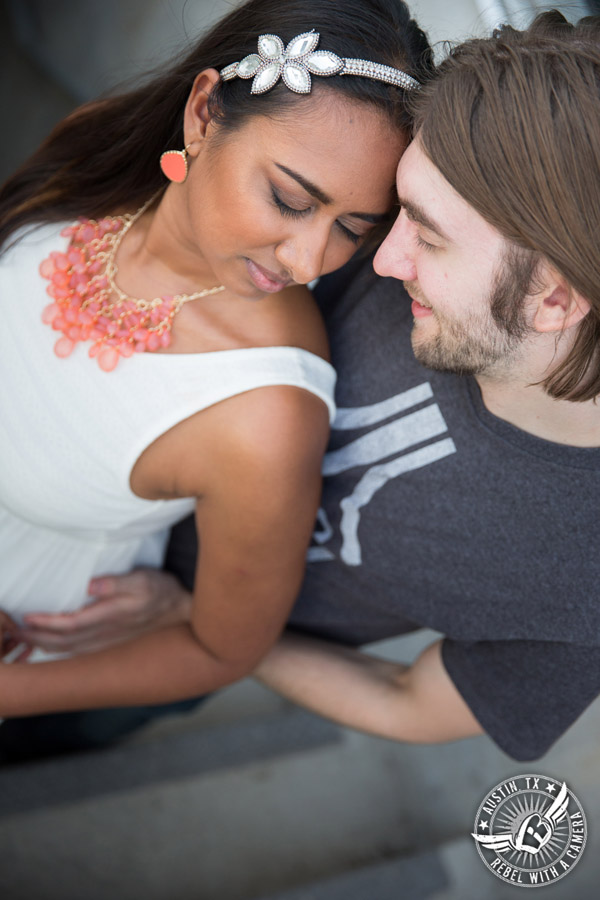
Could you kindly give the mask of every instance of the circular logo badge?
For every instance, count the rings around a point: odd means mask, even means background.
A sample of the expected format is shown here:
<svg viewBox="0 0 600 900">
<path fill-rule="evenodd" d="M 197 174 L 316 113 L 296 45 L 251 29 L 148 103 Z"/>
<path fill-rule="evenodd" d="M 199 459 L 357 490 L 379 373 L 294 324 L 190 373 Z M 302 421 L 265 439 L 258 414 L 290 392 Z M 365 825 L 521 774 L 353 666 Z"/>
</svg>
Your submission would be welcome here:
<svg viewBox="0 0 600 900">
<path fill-rule="evenodd" d="M 587 827 L 584 812 L 577 798 L 562 781 L 540 775 L 520 775 L 501 782 L 488 793 L 477 810 L 473 835 L 479 854 L 488 868 L 503 881 L 523 887 L 538 887 L 553 883 L 568 874 L 581 858 L 587 839 Z"/>
</svg>

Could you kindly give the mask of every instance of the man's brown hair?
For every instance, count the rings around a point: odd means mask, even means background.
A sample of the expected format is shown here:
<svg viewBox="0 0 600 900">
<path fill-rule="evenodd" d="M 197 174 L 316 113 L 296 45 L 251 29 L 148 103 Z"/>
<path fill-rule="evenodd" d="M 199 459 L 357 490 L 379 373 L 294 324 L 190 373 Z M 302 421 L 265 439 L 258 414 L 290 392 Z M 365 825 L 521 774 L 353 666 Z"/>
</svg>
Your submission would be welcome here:
<svg viewBox="0 0 600 900">
<path fill-rule="evenodd" d="M 416 98 L 415 127 L 426 154 L 454 189 L 477 211 L 528 257 L 530 272 L 538 260 L 545 259 L 565 278 L 569 285 L 589 302 L 592 308 L 577 327 L 577 335 L 570 353 L 542 383 L 550 396 L 575 401 L 589 400 L 600 392 L 600 17 L 586 17 L 573 27 L 557 10 L 539 15 L 528 29 L 520 32 L 506 25 L 497 31 L 491 39 L 470 41 L 455 48 L 439 68 L 437 76 Z"/>
</svg>

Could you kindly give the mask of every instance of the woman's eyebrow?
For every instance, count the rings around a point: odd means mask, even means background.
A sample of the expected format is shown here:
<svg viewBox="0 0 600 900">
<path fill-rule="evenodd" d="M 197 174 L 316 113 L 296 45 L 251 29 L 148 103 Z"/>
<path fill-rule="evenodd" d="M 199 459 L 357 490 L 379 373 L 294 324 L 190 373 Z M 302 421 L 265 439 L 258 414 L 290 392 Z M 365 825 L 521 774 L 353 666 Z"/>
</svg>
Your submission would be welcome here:
<svg viewBox="0 0 600 900">
<path fill-rule="evenodd" d="M 297 182 L 308 194 L 316 199 L 324 205 L 330 205 L 334 202 L 333 199 L 317 186 L 300 174 L 281 164 L 275 163 L 276 167 Z M 356 212 L 348 213 L 349 216 L 361 219 L 373 224 L 377 224 L 387 219 L 387 213 L 377 214 Z"/>
<path fill-rule="evenodd" d="M 333 200 L 322 190 L 300 174 L 281 164 L 275 163 L 276 167 L 293 179 L 310 195 L 324 205 L 329 205 L 333 203 Z"/>
</svg>

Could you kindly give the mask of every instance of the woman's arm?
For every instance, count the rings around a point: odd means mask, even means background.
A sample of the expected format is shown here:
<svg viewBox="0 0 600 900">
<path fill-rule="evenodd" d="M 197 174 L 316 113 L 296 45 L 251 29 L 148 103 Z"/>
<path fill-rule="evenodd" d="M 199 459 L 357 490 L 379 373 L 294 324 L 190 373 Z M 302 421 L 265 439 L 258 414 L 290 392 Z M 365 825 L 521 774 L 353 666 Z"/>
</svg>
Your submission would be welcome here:
<svg viewBox="0 0 600 900">
<path fill-rule="evenodd" d="M 410 667 L 373 657 L 359 651 L 316 639 L 286 634 L 259 664 L 254 674 L 261 682 L 289 699 L 339 723 L 369 733 L 394 740 L 421 743 L 434 743 L 470 737 L 484 732 L 445 670 L 441 656 L 441 641 L 437 641 L 425 649 Z"/>
<path fill-rule="evenodd" d="M 216 405 L 181 424 L 158 441 L 146 470 L 150 486 L 154 469 L 162 473 L 151 488 L 167 496 L 198 496 L 197 519 L 201 545 L 190 624 L 167 628 L 113 648 L 70 659 L 25 666 L 8 664 L 0 670 L 0 716 L 15 716 L 61 710 L 163 702 L 211 691 L 249 673 L 280 633 L 297 594 L 304 568 L 304 558 L 320 496 L 320 466 L 328 431 L 326 406 L 311 393 L 295 388 L 275 387 L 256 390 Z"/>
</svg>

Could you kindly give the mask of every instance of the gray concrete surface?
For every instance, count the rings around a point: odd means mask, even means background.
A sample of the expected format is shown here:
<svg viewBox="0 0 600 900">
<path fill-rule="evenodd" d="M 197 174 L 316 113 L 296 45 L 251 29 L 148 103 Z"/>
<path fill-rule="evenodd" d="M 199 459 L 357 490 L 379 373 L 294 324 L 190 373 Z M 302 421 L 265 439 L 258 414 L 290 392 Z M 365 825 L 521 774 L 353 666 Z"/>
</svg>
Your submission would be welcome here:
<svg viewBox="0 0 600 900">
<path fill-rule="evenodd" d="M 589 842 L 580 864 L 560 883 L 543 889 L 552 900 L 596 900 L 600 843 L 600 703 L 596 703 L 540 762 L 523 766 L 507 758 L 486 737 L 432 747 L 400 745 L 341 729 L 325 735 L 310 748 L 294 748 L 283 734 L 262 755 L 244 746 L 244 735 L 269 719 L 263 738 L 286 730 L 287 706 L 251 681 L 223 690 L 204 711 L 156 724 L 113 751 L 0 771 L 0 864 L 11 876 L 1 895 L 8 900 L 71 900 L 104 898 L 162 900 L 257 900 L 274 894 L 277 900 L 334 900 L 341 884 L 349 898 L 388 900 L 396 876 L 398 896 L 412 900 L 431 895 L 432 900 L 507 900 L 518 888 L 505 886 L 484 868 L 469 835 L 482 797 L 503 778 L 529 771 L 565 779 L 583 805 L 589 824 Z M 371 648 L 385 656 L 409 660 L 435 635 L 424 633 Z M 240 744 L 231 765 L 219 753 L 219 731 L 229 724 L 229 743 L 237 732 Z M 411 891 L 403 887 L 402 867 L 410 862 Z M 152 779 L 139 779 L 149 755 L 153 761 Z M 119 778 L 111 784 L 105 773 L 118 768 Z M 30 802 L 38 794 L 45 796 L 45 805 Z M 302 889 L 305 893 L 287 897 L 286 892 Z M 10 808 L 2 815 L 3 800 Z"/>
</svg>

